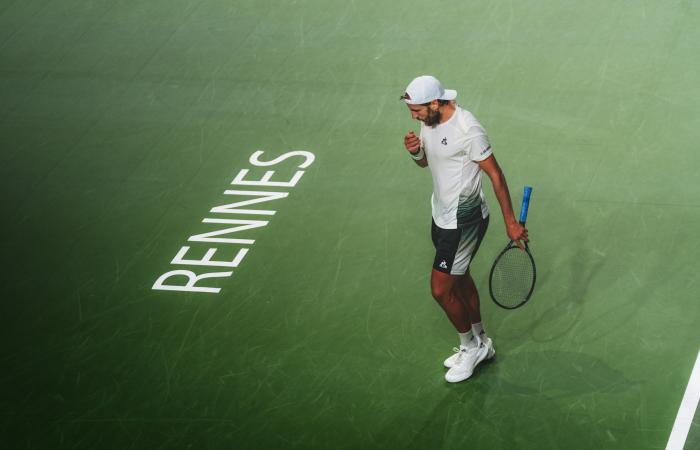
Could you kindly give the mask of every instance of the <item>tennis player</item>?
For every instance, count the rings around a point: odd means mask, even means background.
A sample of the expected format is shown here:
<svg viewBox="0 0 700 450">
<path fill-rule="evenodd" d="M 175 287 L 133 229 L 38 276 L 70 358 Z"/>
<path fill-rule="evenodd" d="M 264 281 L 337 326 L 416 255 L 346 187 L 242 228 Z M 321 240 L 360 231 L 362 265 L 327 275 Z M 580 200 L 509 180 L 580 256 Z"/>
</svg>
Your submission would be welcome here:
<svg viewBox="0 0 700 450">
<path fill-rule="evenodd" d="M 445 89 L 437 79 L 431 76 L 421 76 L 411 81 L 401 98 L 406 104 L 413 119 L 420 121 L 420 137 L 410 130 L 404 137 L 404 145 L 417 165 L 430 168 L 433 180 L 432 209 L 432 239 L 436 250 L 431 277 L 432 295 L 445 312 L 459 334 L 460 345 L 444 363 L 448 370 L 445 377 L 448 382 L 459 382 L 469 378 L 478 364 L 496 355 L 492 340 L 487 336 L 482 323 L 479 294 L 468 270 L 486 232 L 489 221 L 489 212 L 481 184 L 482 170 L 489 176 L 505 222 L 507 235 L 522 248 L 528 239 L 527 231 L 515 218 L 505 177 L 494 156 L 486 132 L 474 116 L 455 103 L 457 91 Z"/>
</svg>

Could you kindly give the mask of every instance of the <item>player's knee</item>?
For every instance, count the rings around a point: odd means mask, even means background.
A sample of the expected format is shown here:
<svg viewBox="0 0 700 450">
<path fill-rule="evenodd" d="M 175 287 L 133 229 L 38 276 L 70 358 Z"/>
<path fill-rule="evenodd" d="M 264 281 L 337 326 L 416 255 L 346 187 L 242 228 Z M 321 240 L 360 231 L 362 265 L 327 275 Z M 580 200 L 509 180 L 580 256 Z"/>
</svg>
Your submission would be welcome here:
<svg viewBox="0 0 700 450">
<path fill-rule="evenodd" d="M 443 304 L 449 301 L 450 297 L 450 291 L 449 287 L 441 285 L 432 285 L 431 288 L 433 298 L 439 303 Z"/>
</svg>

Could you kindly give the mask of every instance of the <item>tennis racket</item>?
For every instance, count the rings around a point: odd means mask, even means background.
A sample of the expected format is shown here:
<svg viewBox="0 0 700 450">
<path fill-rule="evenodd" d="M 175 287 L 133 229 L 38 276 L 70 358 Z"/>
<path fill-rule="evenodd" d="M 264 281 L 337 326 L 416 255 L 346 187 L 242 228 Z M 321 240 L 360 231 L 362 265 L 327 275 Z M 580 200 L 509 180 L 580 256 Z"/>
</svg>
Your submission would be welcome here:
<svg viewBox="0 0 700 450">
<path fill-rule="evenodd" d="M 489 289 L 492 300 L 499 306 L 506 309 L 515 309 L 525 304 L 531 297 L 536 281 L 536 266 L 527 242 L 524 242 L 525 250 L 521 250 L 512 240 L 497 257 L 492 266 L 489 277 Z M 526 221 L 532 188 L 525 185 L 519 223 L 524 226 Z"/>
</svg>

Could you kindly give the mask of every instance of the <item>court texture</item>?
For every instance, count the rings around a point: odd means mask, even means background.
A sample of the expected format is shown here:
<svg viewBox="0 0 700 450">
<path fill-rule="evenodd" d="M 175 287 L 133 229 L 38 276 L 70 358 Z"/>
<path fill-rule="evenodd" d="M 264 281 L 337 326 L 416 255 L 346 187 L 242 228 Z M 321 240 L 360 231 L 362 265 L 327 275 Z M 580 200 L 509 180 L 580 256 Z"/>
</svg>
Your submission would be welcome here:
<svg viewBox="0 0 700 450">
<path fill-rule="evenodd" d="M 698 358 L 700 213 L 698 130 L 700 126 L 700 3 L 688 1 L 441 1 L 5 0 L 0 3 L 0 177 L 2 201 L 1 447 L 9 449 L 369 449 L 700 449 L 700 418 L 692 399 L 698 387 L 691 377 Z M 488 177 L 483 183 L 492 214 L 490 228 L 471 270 L 482 295 L 482 320 L 498 351 L 494 361 L 479 366 L 470 381 L 446 384 L 442 362 L 458 343 L 456 334 L 430 294 L 430 173 L 413 165 L 402 144 L 405 132 L 419 129 L 398 99 L 413 76 L 436 75 L 484 125 L 509 184 L 517 214 L 524 185 L 534 186 L 527 225 L 539 274 L 533 299 L 521 309 L 506 312 L 490 301 L 487 285 L 489 266 L 508 238 Z M 688 432 L 671 438 L 677 424 Z"/>
</svg>

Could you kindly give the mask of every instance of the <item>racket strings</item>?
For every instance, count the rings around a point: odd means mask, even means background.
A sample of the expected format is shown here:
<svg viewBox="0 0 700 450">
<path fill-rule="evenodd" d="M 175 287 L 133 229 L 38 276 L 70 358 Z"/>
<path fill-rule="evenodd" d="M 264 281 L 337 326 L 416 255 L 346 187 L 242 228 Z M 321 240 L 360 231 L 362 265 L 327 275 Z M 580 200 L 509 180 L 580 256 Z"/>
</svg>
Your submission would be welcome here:
<svg viewBox="0 0 700 450">
<path fill-rule="evenodd" d="M 497 302 L 507 307 L 514 307 L 526 301 L 532 290 L 535 278 L 535 271 L 533 263 L 528 253 L 515 247 L 504 252 L 498 260 L 493 269 L 491 284 L 492 295 Z"/>
</svg>

